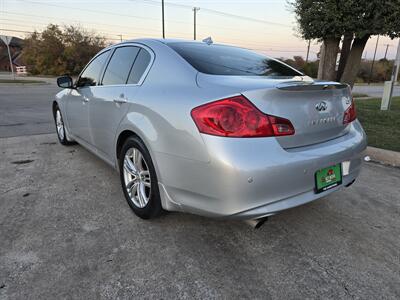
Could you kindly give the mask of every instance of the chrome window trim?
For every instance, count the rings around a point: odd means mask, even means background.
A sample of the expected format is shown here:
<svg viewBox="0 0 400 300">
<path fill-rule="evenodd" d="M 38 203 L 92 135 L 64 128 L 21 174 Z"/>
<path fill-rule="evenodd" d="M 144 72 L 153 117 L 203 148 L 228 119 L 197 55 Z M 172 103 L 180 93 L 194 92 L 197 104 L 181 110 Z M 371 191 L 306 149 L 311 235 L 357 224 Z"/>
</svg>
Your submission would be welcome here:
<svg viewBox="0 0 400 300">
<path fill-rule="evenodd" d="M 96 85 L 96 87 L 105 87 L 126 86 L 141 86 L 143 83 L 152 66 L 155 59 L 155 55 L 152 49 L 145 45 L 140 43 L 132 42 L 126 42 L 115 45 L 114 45 L 106 49 L 111 49 L 113 53 L 116 49 L 121 47 L 132 46 L 137 47 L 143 49 L 149 53 L 150 55 L 150 61 L 148 65 L 142 75 L 140 79 L 137 84 L 129 83 L 122 84 L 108 85 L 102 85 L 102 81 L 106 70 L 106 66 L 103 70 L 101 76 L 101 83 L 100 85 Z M 109 62 L 112 58 L 112 57 L 113 56 L 110 56 L 106 63 L 107 66 Z"/>
<path fill-rule="evenodd" d="M 107 65 L 109 61 L 111 56 L 110 56 L 113 52 L 114 51 L 113 48 L 109 47 L 107 47 L 99 52 L 88 62 L 80 73 L 74 85 L 77 88 L 83 89 L 81 88 L 95 87 L 99 85 L 97 84 L 93 86 L 82 86 L 80 87 L 76 86 L 76 82 L 77 84 L 82 75 L 90 64 L 97 58 L 101 55 L 109 51 L 110 52 L 106 60 L 106 64 L 103 65 L 99 74 L 98 81 L 102 80 L 102 77 L 104 73 L 105 67 L 105 65 Z"/>
<path fill-rule="evenodd" d="M 110 51 L 109 55 L 105 63 L 102 68 L 99 78 L 102 82 L 106 68 L 116 48 L 127 46 L 133 46 L 144 49 L 149 53 L 151 57 L 150 62 L 142 75 L 142 76 L 137 84 L 132 84 L 126 83 L 128 84 L 107 85 L 97 84 L 94 86 L 89 86 L 79 87 L 80 89 L 90 87 L 100 87 L 123 86 L 141 86 L 148 74 L 154 62 L 155 58 L 155 54 L 153 50 L 148 46 L 141 43 L 133 42 L 125 42 L 107 47 L 102 50 L 95 55 L 86 65 L 79 75 L 76 81 L 78 83 L 79 79 L 88 66 L 99 56 L 105 52 Z"/>
</svg>

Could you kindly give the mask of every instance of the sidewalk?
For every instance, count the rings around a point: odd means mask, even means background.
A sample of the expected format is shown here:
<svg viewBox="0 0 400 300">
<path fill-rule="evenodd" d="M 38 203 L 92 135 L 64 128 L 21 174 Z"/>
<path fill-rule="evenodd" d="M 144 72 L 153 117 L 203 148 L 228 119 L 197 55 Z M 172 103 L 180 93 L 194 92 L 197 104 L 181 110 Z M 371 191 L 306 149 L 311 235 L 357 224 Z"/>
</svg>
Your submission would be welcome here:
<svg viewBox="0 0 400 300">
<path fill-rule="evenodd" d="M 376 98 L 382 98 L 383 94 L 383 83 L 379 85 L 374 84 L 368 85 L 355 85 L 353 88 L 353 93 L 365 94 L 371 97 Z M 394 87 L 393 92 L 393 96 L 396 97 L 396 96 L 400 96 L 400 86 L 398 85 Z"/>
</svg>

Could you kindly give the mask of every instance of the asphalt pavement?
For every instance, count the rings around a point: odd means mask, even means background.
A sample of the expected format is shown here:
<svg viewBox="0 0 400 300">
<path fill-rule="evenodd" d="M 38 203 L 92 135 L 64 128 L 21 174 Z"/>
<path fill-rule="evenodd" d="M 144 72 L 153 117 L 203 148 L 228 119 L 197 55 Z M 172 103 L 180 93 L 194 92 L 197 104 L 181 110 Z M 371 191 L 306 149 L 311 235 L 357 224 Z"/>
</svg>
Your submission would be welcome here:
<svg viewBox="0 0 400 300">
<path fill-rule="evenodd" d="M 51 110 L 51 104 L 54 99 L 54 95 L 61 90 L 55 84 L 37 85 L 8 85 L 0 84 L 0 137 L 7 137 L 47 133 L 54 132 L 54 123 Z"/>
<path fill-rule="evenodd" d="M 274 216 L 260 229 L 255 230 L 243 222 L 210 219 L 182 213 L 168 213 L 157 219 L 146 221 L 137 218 L 131 211 L 122 194 L 118 176 L 114 170 L 78 145 L 65 147 L 58 144 L 55 134 L 0 139 L 0 276 L 0 299 L 229 299 L 399 299 L 400 295 L 400 170 L 370 163 L 364 166 L 360 178 L 353 186 L 319 200 Z"/>
<path fill-rule="evenodd" d="M 359 178 L 353 186 L 317 201 L 274 216 L 257 231 L 242 222 L 210 219 L 182 213 L 168 213 L 155 220 L 143 221 L 134 215 L 123 197 L 117 172 L 78 145 L 65 147 L 58 144 L 51 114 L 51 103 L 58 88 L 53 85 L 0 86 L 0 299 L 126 299 L 130 298 L 165 299 L 236 299 L 240 298 L 253 299 L 400 299 L 400 169 L 366 162 Z"/>
</svg>

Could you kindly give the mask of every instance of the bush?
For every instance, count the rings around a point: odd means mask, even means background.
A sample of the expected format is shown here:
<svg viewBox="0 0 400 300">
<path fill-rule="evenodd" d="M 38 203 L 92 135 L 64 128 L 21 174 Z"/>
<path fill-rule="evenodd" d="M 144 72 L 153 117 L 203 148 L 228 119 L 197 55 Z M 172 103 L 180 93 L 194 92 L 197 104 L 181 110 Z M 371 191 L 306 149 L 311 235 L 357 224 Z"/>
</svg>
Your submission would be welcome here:
<svg viewBox="0 0 400 300">
<path fill-rule="evenodd" d="M 307 64 L 301 56 L 294 56 L 293 59 L 287 59 L 283 60 L 285 63 L 291 66 L 309 76 L 313 78 L 317 78 L 318 72 L 318 67 L 319 61 L 315 61 L 307 62 Z"/>
<path fill-rule="evenodd" d="M 95 54 L 105 47 L 105 38 L 86 31 L 78 27 L 72 26 L 66 26 L 61 29 L 58 25 L 50 24 L 42 33 L 34 32 L 25 40 L 22 55 L 24 61 L 28 67 L 30 74 L 53 75 L 69 74 L 74 75 L 79 74 L 82 69 Z"/>
<path fill-rule="evenodd" d="M 294 56 L 293 59 L 280 59 L 289 65 L 293 67 L 307 75 L 313 78 L 317 78 L 319 61 L 313 61 L 305 63 L 304 59 L 300 56 Z M 393 66 L 393 62 L 386 59 L 382 59 L 375 62 L 374 65 L 371 80 L 371 82 L 383 82 L 390 79 Z M 369 82 L 370 72 L 371 72 L 372 60 L 362 60 L 359 71 L 357 77 L 355 81 L 357 83 L 362 83 Z"/>
</svg>

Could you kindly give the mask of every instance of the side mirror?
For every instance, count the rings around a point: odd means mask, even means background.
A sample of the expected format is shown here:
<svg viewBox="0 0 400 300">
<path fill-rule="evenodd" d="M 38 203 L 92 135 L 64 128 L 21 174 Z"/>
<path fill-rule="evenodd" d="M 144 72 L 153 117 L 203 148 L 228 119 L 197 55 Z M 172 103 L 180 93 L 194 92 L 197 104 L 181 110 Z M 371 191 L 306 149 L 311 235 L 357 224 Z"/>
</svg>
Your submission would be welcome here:
<svg viewBox="0 0 400 300">
<path fill-rule="evenodd" d="M 57 85 L 62 88 L 72 89 L 73 87 L 73 81 L 71 77 L 67 75 L 56 78 L 58 79 L 57 80 Z"/>
</svg>

